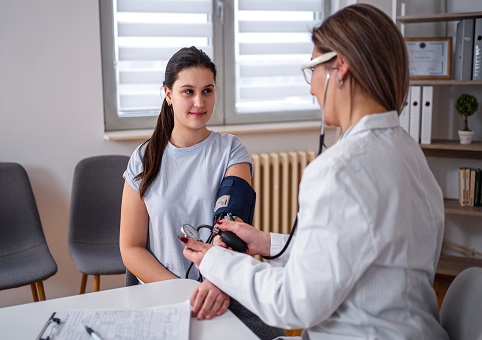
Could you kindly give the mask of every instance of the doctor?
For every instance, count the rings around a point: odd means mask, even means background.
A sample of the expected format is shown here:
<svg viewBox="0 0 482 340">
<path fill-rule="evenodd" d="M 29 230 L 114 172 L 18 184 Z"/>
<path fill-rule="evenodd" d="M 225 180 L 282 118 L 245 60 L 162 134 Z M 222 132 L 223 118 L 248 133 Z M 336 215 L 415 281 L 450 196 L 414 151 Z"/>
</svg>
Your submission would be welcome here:
<svg viewBox="0 0 482 340">
<path fill-rule="evenodd" d="M 339 141 L 314 160 L 304 171 L 299 194 L 298 231 L 286 254 L 270 263 L 260 262 L 249 256 L 220 247 L 185 239 L 184 255 L 195 263 L 205 277 L 226 293 L 232 296 L 270 325 L 286 328 L 305 328 L 302 339 L 448 339 L 438 320 L 437 300 L 432 285 L 440 252 L 444 227 L 444 208 L 442 192 L 430 170 L 419 146 L 400 126 L 398 117 L 406 97 L 409 83 L 407 53 L 403 37 L 389 17 L 371 5 L 359 4 L 343 8 L 311 31 L 314 45 L 312 59 L 304 70 L 306 79 L 311 85 L 311 92 L 317 99 L 327 124 L 340 127 L 343 134 Z M 232 231 L 248 243 L 248 254 L 274 255 L 283 247 L 288 236 L 262 232 L 242 223 L 223 221 L 219 223 L 220 229 Z"/>
</svg>

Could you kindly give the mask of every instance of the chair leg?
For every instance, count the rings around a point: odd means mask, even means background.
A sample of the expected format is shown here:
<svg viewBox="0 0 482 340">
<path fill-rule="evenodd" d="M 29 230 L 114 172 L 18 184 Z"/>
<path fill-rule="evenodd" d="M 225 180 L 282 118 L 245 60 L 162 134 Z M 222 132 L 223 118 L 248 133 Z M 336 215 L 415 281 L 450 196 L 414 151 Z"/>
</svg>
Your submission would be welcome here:
<svg viewBox="0 0 482 340">
<path fill-rule="evenodd" d="M 82 277 L 80 290 L 80 294 L 84 294 L 86 290 L 86 286 L 87 280 L 88 275 L 84 273 L 82 273 Z"/>
<path fill-rule="evenodd" d="M 94 292 L 98 292 L 100 289 L 100 275 L 94 275 Z"/>
<path fill-rule="evenodd" d="M 45 301 L 46 299 L 45 292 L 44 288 L 43 283 L 42 281 L 39 281 L 35 284 L 37 284 L 37 289 L 39 293 L 39 297 L 40 301 Z"/>
<path fill-rule="evenodd" d="M 30 284 L 33 298 L 34 302 L 38 302 L 39 300 L 38 294 L 37 293 L 37 289 L 35 285 L 35 283 L 32 283 Z"/>
</svg>

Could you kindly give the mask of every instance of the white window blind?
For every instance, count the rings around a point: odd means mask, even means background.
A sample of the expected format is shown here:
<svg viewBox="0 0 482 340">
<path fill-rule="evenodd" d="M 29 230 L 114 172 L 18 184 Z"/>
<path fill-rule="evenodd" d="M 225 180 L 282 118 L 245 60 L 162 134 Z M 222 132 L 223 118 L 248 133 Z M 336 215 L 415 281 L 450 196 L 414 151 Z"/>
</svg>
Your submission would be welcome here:
<svg viewBox="0 0 482 340">
<path fill-rule="evenodd" d="M 163 78 L 167 62 L 172 55 L 182 47 L 194 45 L 203 50 L 212 58 L 213 52 L 213 46 L 212 42 L 213 28 L 211 17 L 212 7 L 211 0 L 164 0 L 160 1 L 144 0 L 116 0 L 114 4 L 115 53 L 117 96 L 116 95 L 118 113 L 119 117 L 132 116 L 158 115 L 162 102 L 161 94 Z"/>
<path fill-rule="evenodd" d="M 309 87 L 301 75 L 299 66 L 310 59 L 313 47 L 311 40 L 311 31 L 313 27 L 321 22 L 324 9 L 323 0 L 235 0 L 234 20 L 235 24 L 235 71 L 235 94 L 234 99 L 236 116 L 233 121 L 244 121 L 243 116 L 271 112 L 278 113 L 278 118 L 284 114 L 293 119 L 293 114 L 299 115 L 295 119 L 303 118 L 302 112 L 306 112 L 308 117 L 313 117 L 313 111 L 318 110 L 316 102 L 309 92 Z"/>
<path fill-rule="evenodd" d="M 130 0 L 118 0 L 115 15 L 115 23 L 117 30 L 117 38 L 116 45 L 118 60 L 117 66 L 118 98 L 119 115 L 140 114 L 151 113 L 158 116 L 161 103 L 160 88 L 166 64 L 169 59 L 179 48 L 194 45 L 204 50 L 208 55 L 212 56 L 212 23 L 210 18 L 212 6 L 210 0 L 174 0 L 170 1 Z"/>
</svg>

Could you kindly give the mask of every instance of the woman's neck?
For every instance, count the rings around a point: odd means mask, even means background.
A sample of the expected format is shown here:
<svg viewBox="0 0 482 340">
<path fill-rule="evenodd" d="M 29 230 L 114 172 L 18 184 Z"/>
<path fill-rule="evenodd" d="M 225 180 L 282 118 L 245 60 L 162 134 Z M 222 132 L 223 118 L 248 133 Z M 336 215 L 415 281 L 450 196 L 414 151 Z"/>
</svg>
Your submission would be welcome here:
<svg viewBox="0 0 482 340">
<path fill-rule="evenodd" d="M 370 97 L 358 90 L 352 91 L 351 101 L 345 101 L 346 105 L 343 106 L 344 113 L 340 122 L 340 126 L 343 134 L 352 126 L 356 124 L 364 117 L 368 115 L 373 114 L 383 113 L 389 110 L 381 105 L 371 97 Z"/>
<path fill-rule="evenodd" d="M 203 141 L 209 136 L 211 131 L 205 127 L 196 130 L 188 129 L 176 129 L 176 125 L 173 130 L 169 141 L 173 145 L 179 148 L 183 148 L 192 146 L 197 144 Z"/>
</svg>

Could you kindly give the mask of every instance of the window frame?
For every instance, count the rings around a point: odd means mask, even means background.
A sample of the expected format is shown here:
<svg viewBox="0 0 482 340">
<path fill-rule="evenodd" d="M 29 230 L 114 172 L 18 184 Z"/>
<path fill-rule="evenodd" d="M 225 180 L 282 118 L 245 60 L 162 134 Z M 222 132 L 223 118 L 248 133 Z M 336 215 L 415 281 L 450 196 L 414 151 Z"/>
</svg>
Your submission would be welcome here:
<svg viewBox="0 0 482 340">
<path fill-rule="evenodd" d="M 245 114 L 236 112 L 235 86 L 225 86 L 225 84 L 235 84 L 236 79 L 235 72 L 235 44 L 234 1 L 212 0 L 213 40 L 213 59 L 218 70 L 216 108 L 209 122 L 209 126 L 224 126 L 245 124 L 280 123 L 306 121 L 320 121 L 319 109 L 313 110 L 274 112 L 262 112 Z M 158 116 L 120 117 L 117 113 L 117 90 L 115 49 L 114 4 L 114 0 L 109 1 L 99 0 L 99 11 L 101 42 L 102 76 L 104 111 L 104 132 L 111 132 L 124 130 L 151 129 L 155 127 Z M 329 1 L 323 1 L 324 5 L 320 12 L 329 14 Z M 218 13 L 219 7 L 223 10 L 222 15 Z M 223 16 L 224 22 L 220 22 Z"/>
</svg>

